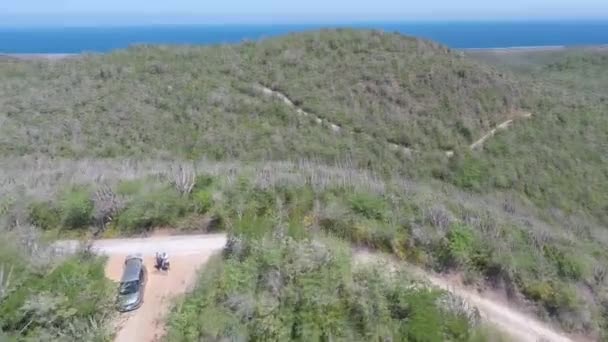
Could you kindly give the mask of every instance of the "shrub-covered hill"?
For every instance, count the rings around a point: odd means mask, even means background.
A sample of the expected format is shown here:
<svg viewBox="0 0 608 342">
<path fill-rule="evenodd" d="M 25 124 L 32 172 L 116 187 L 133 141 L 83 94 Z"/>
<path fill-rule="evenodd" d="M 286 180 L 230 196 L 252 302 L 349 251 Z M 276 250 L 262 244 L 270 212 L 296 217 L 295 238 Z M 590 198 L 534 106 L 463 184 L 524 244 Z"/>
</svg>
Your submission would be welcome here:
<svg viewBox="0 0 608 342">
<path fill-rule="evenodd" d="M 608 48 L 573 48 L 549 51 L 468 52 L 473 57 L 491 63 L 500 69 L 506 70 L 539 91 L 534 97 L 537 104 L 533 118 L 498 135 L 485 144 L 483 153 L 468 157 L 456 167 L 460 176 L 467 174 L 473 178 L 461 178 L 457 182 L 472 184 L 471 179 L 485 189 L 497 188 L 510 189 L 515 188 L 539 205 L 560 216 L 564 214 L 590 214 L 596 217 L 603 228 L 608 226 L 608 126 Z"/>
<path fill-rule="evenodd" d="M 608 326 L 607 228 L 608 224 L 608 92 L 608 59 L 598 51 L 576 52 L 546 57 L 524 56 L 525 64 L 491 67 L 429 42 L 378 32 L 340 30 L 305 33 L 255 43 L 210 47 L 137 47 L 101 56 L 85 56 L 57 61 L 0 60 L 0 221 L 14 228 L 25 222 L 50 231 L 82 230 L 113 218 L 104 234 L 133 233 L 159 226 L 193 229 L 207 216 L 219 217 L 224 229 L 244 234 L 283 226 L 293 233 L 326 233 L 366 247 L 383 250 L 427 267 L 462 272 L 469 281 L 504 288 L 518 303 L 533 303 L 540 315 L 558 322 L 567 330 L 595 337 L 604 336 Z M 246 323 L 232 319 L 206 326 L 198 309 L 215 287 L 247 267 L 250 275 L 266 275 L 262 260 L 284 247 L 273 243 L 272 250 L 259 249 L 241 264 L 229 256 L 218 263 L 189 299 L 174 311 L 169 334 L 177 340 L 198 336 L 251 336 L 265 315 Z M 23 328 L 23 305 L 38 290 L 55 294 L 59 288 L 41 286 L 19 294 L 22 301 L 10 307 L 0 330 L 12 337 Z M 203 176 L 188 195 L 178 187 L 185 159 L 200 160 L 193 169 L 225 178 L 225 187 Z M 534 113 L 486 141 L 480 148 L 472 152 L 467 145 L 520 108 Z M 204 312 L 230 314 L 229 302 L 218 300 L 204 307 Z M 63 319 L 58 326 L 34 325 L 28 336 L 38 337 L 38 326 L 54 333 L 69 328 Z M 394 328 L 407 333 L 417 325 L 395 323 Z M 257 168 L 250 189 L 246 171 L 254 164 Z M 265 294 L 264 287 L 240 287 L 253 294 Z M 345 278 L 344 286 L 359 286 L 360 278 Z M 335 327 L 356 322 L 343 314 Z M 100 274 L 99 261 L 91 260 L 92 273 Z M 404 153 L 395 143 L 412 148 L 413 154 Z M 273 265 L 290 265 L 290 260 L 275 259 Z M 217 333 L 218 326 L 240 334 Z M 254 297 L 253 305 L 264 305 L 263 297 Z M 349 331 L 349 335 L 368 334 L 369 330 Z M 354 292 L 340 298 L 352 303 Z M 446 148 L 455 151 L 452 158 L 445 157 Z M 365 184 L 353 192 L 352 182 Z M 295 185 L 283 194 L 280 186 Z M 384 295 L 379 303 L 387 304 L 391 298 Z M 36 279 L 56 276 L 42 272 Z M 189 316 L 202 318 L 189 325 Z M 321 282 L 312 293 L 328 285 Z M 204 158 L 229 160 L 217 163 Z M 405 181 L 403 173 L 416 179 Z"/>
<path fill-rule="evenodd" d="M 436 43 L 394 34 L 360 31 L 322 31 L 270 40 L 257 44 L 246 44 L 243 49 L 244 55 L 249 57 L 252 65 L 263 65 L 251 73 L 270 87 L 281 91 L 305 108 L 340 124 L 377 135 L 407 146 L 453 148 L 458 144 L 468 142 L 503 120 L 512 110 L 522 108 L 520 90 L 515 82 L 505 75 Z"/>
<path fill-rule="evenodd" d="M 19 61 L 7 59 L 0 61 L 0 154 L 5 156 L 37 153 L 68 157 L 166 154 L 193 157 L 256 159 L 314 158 L 333 162 L 347 156 L 361 164 L 397 158 L 394 151 L 386 151 L 386 142 L 390 141 L 419 150 L 451 149 L 469 143 L 521 106 L 520 91 L 515 83 L 503 74 L 434 43 L 393 34 L 370 31 L 326 30 L 237 45 L 205 47 L 159 47 L 139 46 L 105 55 L 88 55 L 56 61 Z M 260 84 L 281 92 L 300 107 L 342 127 L 340 135 L 316 125 L 312 118 L 298 118 L 292 108 L 255 90 Z"/>
</svg>

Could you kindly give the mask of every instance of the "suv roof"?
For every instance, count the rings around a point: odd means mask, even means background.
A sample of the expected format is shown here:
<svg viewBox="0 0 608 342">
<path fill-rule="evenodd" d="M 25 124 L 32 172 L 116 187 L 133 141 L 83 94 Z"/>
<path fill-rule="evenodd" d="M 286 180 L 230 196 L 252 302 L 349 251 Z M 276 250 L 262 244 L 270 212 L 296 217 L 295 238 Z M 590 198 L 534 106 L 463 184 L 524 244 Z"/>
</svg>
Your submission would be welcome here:
<svg viewBox="0 0 608 342">
<path fill-rule="evenodd" d="M 125 261 L 125 265 L 122 277 L 120 282 L 127 282 L 140 280 L 140 274 L 143 267 L 143 261 L 140 257 L 136 256 L 129 256 Z"/>
</svg>

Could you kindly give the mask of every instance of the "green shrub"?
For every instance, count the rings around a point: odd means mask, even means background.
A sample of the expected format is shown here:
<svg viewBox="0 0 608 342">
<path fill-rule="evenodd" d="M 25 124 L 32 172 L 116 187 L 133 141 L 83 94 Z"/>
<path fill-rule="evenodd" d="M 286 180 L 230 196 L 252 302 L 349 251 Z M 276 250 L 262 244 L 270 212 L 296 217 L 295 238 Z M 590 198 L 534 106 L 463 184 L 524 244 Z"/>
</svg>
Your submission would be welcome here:
<svg viewBox="0 0 608 342">
<path fill-rule="evenodd" d="M 545 257 L 548 259 L 554 264 L 558 271 L 559 276 L 562 277 L 574 280 L 577 280 L 581 278 L 583 273 L 583 266 L 575 259 L 574 255 L 567 254 L 563 251 L 558 249 L 558 247 L 549 245 L 545 245 L 543 249 Z"/>
<path fill-rule="evenodd" d="M 440 268 L 462 267 L 473 271 L 485 273 L 493 271 L 496 267 L 500 268 L 500 265 L 496 265 L 492 259 L 491 247 L 481 241 L 470 227 L 460 224 L 454 224 L 448 233 L 444 242 L 435 247 L 435 254 L 438 260 Z"/>
<path fill-rule="evenodd" d="M 128 204 L 125 210 L 118 215 L 117 220 L 118 227 L 130 232 L 136 232 L 154 227 L 171 225 L 175 223 L 178 218 L 182 217 L 187 213 L 189 205 L 188 200 L 180 195 L 174 188 L 169 186 L 136 195 Z"/>
<path fill-rule="evenodd" d="M 301 187 L 296 187 L 278 186 L 275 190 L 276 194 L 281 198 L 282 204 L 290 215 L 302 216 L 305 215 L 313 209 L 313 205 L 316 195 L 313 189 L 309 186 Z"/>
<path fill-rule="evenodd" d="M 195 184 L 192 191 L 195 192 L 199 190 L 203 190 L 207 189 L 213 185 L 214 183 L 214 179 L 212 176 L 205 174 L 198 174 L 195 179 Z"/>
<path fill-rule="evenodd" d="M 350 206 L 353 211 L 369 219 L 382 220 L 386 217 L 387 211 L 387 207 L 385 202 L 382 198 L 366 193 L 356 193 L 350 196 L 349 201 Z"/>
<path fill-rule="evenodd" d="M 145 187 L 149 180 L 143 179 L 136 179 L 134 180 L 124 180 L 118 183 L 116 189 L 116 193 L 120 195 L 127 196 L 131 196 L 136 195 L 141 192 Z"/>
<path fill-rule="evenodd" d="M 191 194 L 191 199 L 193 207 L 193 211 L 200 214 L 204 214 L 208 212 L 214 204 L 213 197 L 213 193 L 209 190 L 200 189 L 195 191 Z"/>
<path fill-rule="evenodd" d="M 542 304 L 550 315 L 556 315 L 561 311 L 566 311 L 574 309 L 577 305 L 578 300 L 575 293 L 572 288 L 566 284 L 549 280 L 550 281 L 532 281 L 523 284 L 522 292 L 526 297 Z"/>
<path fill-rule="evenodd" d="M 342 218 L 322 217 L 319 222 L 320 227 L 327 232 L 331 233 L 334 236 L 348 240 L 352 242 L 357 243 L 353 232 L 354 227 L 351 222 Z"/>
<path fill-rule="evenodd" d="M 61 214 L 59 209 L 53 206 L 52 202 L 33 202 L 29 207 L 28 213 L 28 218 L 31 223 L 36 226 L 46 230 L 56 228 L 60 226 L 61 222 Z"/>
<path fill-rule="evenodd" d="M 469 189 L 478 190 L 484 185 L 483 180 L 485 179 L 487 174 L 485 165 L 481 159 L 468 154 L 462 156 L 456 155 L 450 162 L 450 168 L 452 173 L 451 178 L 452 182 L 458 186 Z"/>
<path fill-rule="evenodd" d="M 271 229 L 274 225 L 275 221 L 269 216 L 257 215 L 251 212 L 247 212 L 243 217 L 235 219 L 233 223 L 232 230 L 233 233 L 247 237 L 252 239 L 259 238 L 267 234 Z"/>
<path fill-rule="evenodd" d="M 434 252 L 438 262 L 438 266 L 442 268 L 465 267 L 469 265 L 474 249 L 475 238 L 471 229 L 465 226 L 454 224 L 444 240 L 435 247 Z"/>
<path fill-rule="evenodd" d="M 275 210 L 276 206 L 275 200 L 276 198 L 272 192 L 259 189 L 253 189 L 247 198 L 247 208 L 259 216 L 263 216 L 267 215 L 271 213 Z"/>
<path fill-rule="evenodd" d="M 61 223 L 63 227 L 70 229 L 74 229 L 87 227 L 91 223 L 94 206 L 91 199 L 91 195 L 88 189 L 83 187 L 75 187 L 61 194 L 59 201 L 59 210 L 61 214 Z"/>
<path fill-rule="evenodd" d="M 472 230 L 466 226 L 455 224 L 449 232 L 447 236 L 448 241 L 448 245 L 449 251 L 451 256 L 463 262 L 468 261 L 474 249 L 475 237 Z"/>
</svg>

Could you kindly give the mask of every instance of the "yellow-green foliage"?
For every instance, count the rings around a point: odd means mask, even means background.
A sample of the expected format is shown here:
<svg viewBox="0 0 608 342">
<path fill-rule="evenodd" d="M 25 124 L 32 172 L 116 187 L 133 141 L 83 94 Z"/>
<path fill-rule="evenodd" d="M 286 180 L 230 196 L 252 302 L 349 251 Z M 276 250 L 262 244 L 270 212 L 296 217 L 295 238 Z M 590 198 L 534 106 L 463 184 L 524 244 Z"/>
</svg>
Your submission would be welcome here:
<svg viewBox="0 0 608 342">
<path fill-rule="evenodd" d="M 77 229 L 86 228 L 91 224 L 94 206 L 89 189 L 85 187 L 80 187 L 74 186 L 63 191 L 55 201 L 34 202 L 29 206 L 28 215 L 30 222 L 39 227 L 45 229 L 61 228 L 70 229 Z"/>
<path fill-rule="evenodd" d="M 73 187 L 59 196 L 59 209 L 61 216 L 61 225 L 66 228 L 70 229 L 74 229 L 86 227 L 91 223 L 93 210 L 94 208 L 90 192 L 87 188 L 81 187 Z"/>
<path fill-rule="evenodd" d="M 523 293 L 531 299 L 538 301 L 545 306 L 549 313 L 554 314 L 561 310 L 564 311 L 572 310 L 578 305 L 574 291 L 569 286 L 565 284 L 553 281 L 534 281 L 523 285 Z"/>
<path fill-rule="evenodd" d="M 384 200 L 370 194 L 361 193 L 357 193 L 350 196 L 349 203 L 353 211 L 363 216 L 368 219 L 382 220 L 386 217 L 387 211 Z"/>
<path fill-rule="evenodd" d="M 187 199 L 183 197 L 174 188 L 167 186 L 140 192 L 131 199 L 127 205 L 125 210 L 118 215 L 116 224 L 121 228 L 127 231 L 134 232 L 145 230 L 155 227 L 166 226 L 173 224 L 188 211 L 189 204 Z"/>
<path fill-rule="evenodd" d="M 53 206 L 52 202 L 46 201 L 48 202 L 35 202 L 29 205 L 29 209 L 28 218 L 32 224 L 43 229 L 51 229 L 56 228 L 60 226 L 61 219 L 59 209 Z"/>
</svg>

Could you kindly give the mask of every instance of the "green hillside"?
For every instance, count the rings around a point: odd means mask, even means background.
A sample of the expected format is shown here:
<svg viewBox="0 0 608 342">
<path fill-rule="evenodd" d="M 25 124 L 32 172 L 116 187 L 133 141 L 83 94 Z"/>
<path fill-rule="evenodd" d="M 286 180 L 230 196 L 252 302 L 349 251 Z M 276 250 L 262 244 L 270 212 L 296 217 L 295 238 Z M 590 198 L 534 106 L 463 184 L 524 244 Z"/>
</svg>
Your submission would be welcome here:
<svg viewBox="0 0 608 342">
<path fill-rule="evenodd" d="M 608 109 L 608 50 L 601 48 L 590 48 L 532 52 L 520 51 L 494 54 L 486 52 L 477 52 L 470 55 L 476 58 L 489 61 L 498 68 L 514 72 L 519 79 L 528 84 L 530 89 L 536 89 L 534 117 L 525 123 L 500 134 L 486 145 L 484 154 L 472 157 L 468 160 L 481 171 L 480 179 L 490 188 L 516 188 L 543 208 L 563 211 L 566 216 L 573 214 L 594 216 L 604 228 L 608 226 L 608 153 L 608 117 L 605 113 Z"/>
<path fill-rule="evenodd" d="M 297 119 L 290 110 L 279 102 L 266 99 L 254 89 L 261 84 L 282 92 L 304 108 L 345 128 L 422 150 L 450 149 L 468 143 L 507 116 L 510 110 L 521 108 L 520 88 L 505 75 L 471 61 L 434 43 L 378 32 L 341 30 L 316 32 L 233 46 L 199 47 L 137 47 L 103 56 L 88 56 L 51 63 L 4 60 L 0 62 L 1 94 L 0 111 L 4 117 L 0 142 L 1 155 L 20 155 L 34 153 L 70 157 L 94 156 L 98 157 L 176 154 L 183 157 L 206 157 L 216 159 L 281 159 L 303 157 L 316 157 L 332 161 L 340 156 L 351 155 L 361 161 L 386 152 L 373 139 L 348 136 L 335 137 L 330 131 L 321 131 L 309 122 Z"/>
<path fill-rule="evenodd" d="M 89 55 L 55 61 L 2 59 L 0 65 L 0 218 L 7 229 L 33 224 L 50 236 L 83 235 L 90 229 L 103 236 L 139 234 L 160 226 L 182 230 L 221 229 L 242 240 L 252 253 L 238 257 L 229 253 L 214 261 L 212 272 L 201 275 L 199 287 L 173 310 L 168 334 L 172 339 L 286 336 L 319 339 L 336 336 L 358 340 L 391 336 L 397 339 L 433 331 L 437 340 L 486 340 L 473 323 L 430 303 L 441 297 L 427 297 L 413 291 L 404 299 L 428 307 L 430 311 L 408 312 L 405 318 L 428 317 L 429 325 L 405 324 L 397 318 L 403 308 L 389 305 L 403 286 L 386 279 L 370 285 L 373 273 L 352 271 L 336 238 L 361 246 L 386 252 L 425 268 L 461 274 L 468 283 L 500 291 L 516 304 L 532 307 L 542 318 L 555 322 L 568 331 L 599 339 L 608 327 L 608 282 L 606 278 L 608 210 L 608 60 L 604 49 L 506 53 L 454 51 L 432 42 L 375 31 L 325 30 L 233 45 L 205 47 L 138 46 L 104 55 Z M 345 289 L 331 308 L 311 305 L 298 313 L 292 293 L 329 295 L 329 285 L 308 269 L 287 274 L 303 280 L 283 285 L 282 308 L 269 317 L 299 317 L 310 324 L 289 330 L 259 312 L 268 309 L 269 289 L 262 284 L 246 283 L 237 277 L 264 278 L 271 268 L 292 267 L 310 261 L 311 241 L 326 240 L 333 261 L 310 264 L 327 266 Z M 472 151 L 469 145 L 509 118 L 514 122 Z M 11 335 L 24 326 L 9 311 L 14 324 L 0 327 Z M 355 305 L 359 297 L 377 296 L 377 306 Z M 182 183 L 184 172 L 196 179 L 190 192 Z M 214 315 L 218 320 L 206 324 L 201 316 Z M 392 317 L 385 327 L 374 317 Z M 323 310 L 323 322 L 310 318 Z M 528 119 L 516 116 L 520 112 L 532 113 Z M 11 261 L 0 254 L 0 266 Z M 10 307 L 0 297 L 0 310 Z M 369 314 L 380 309 L 383 316 Z M 200 222 L 214 222 L 213 228 Z"/>
</svg>

